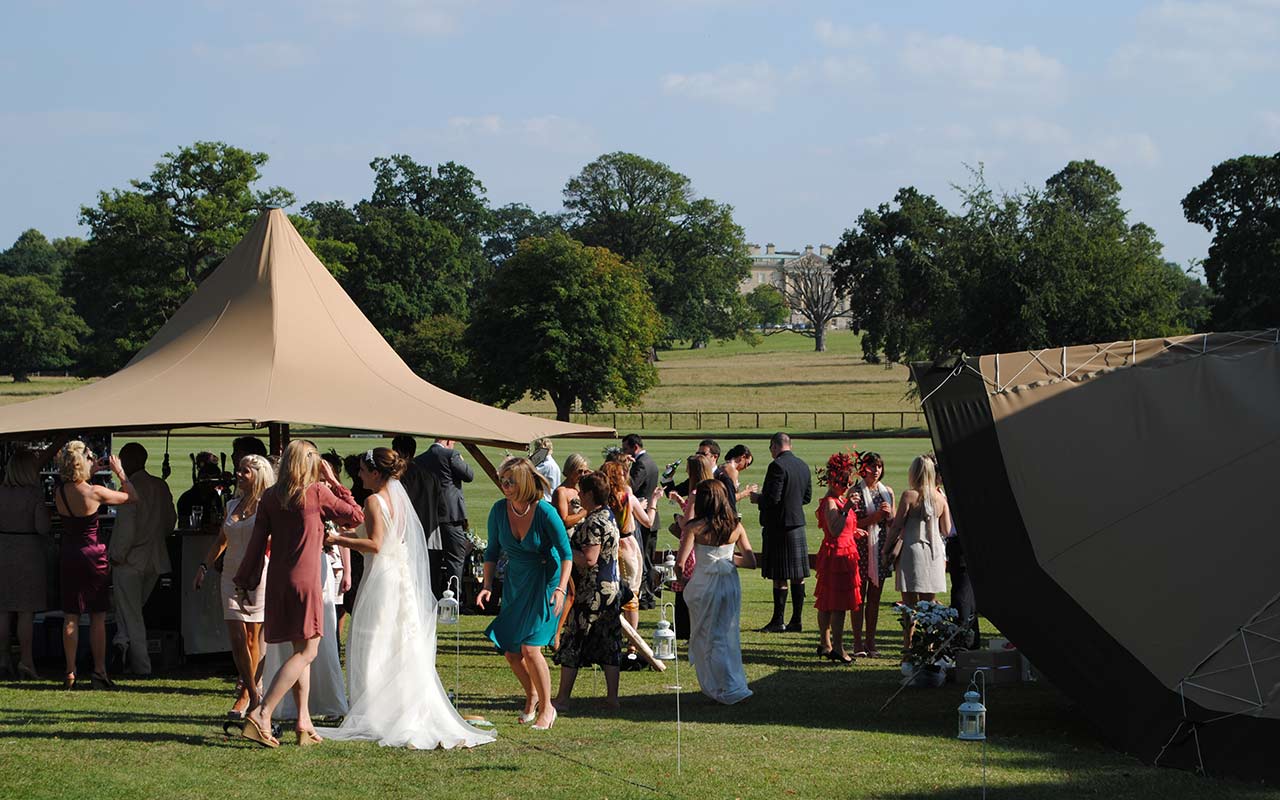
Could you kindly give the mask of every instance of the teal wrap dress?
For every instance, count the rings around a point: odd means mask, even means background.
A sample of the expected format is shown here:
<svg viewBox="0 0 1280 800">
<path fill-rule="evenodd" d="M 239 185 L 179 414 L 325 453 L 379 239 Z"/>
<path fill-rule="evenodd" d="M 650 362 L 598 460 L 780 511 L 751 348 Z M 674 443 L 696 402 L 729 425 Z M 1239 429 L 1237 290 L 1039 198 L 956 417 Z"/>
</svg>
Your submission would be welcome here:
<svg viewBox="0 0 1280 800">
<path fill-rule="evenodd" d="M 572 560 L 572 551 L 563 523 L 552 505 L 545 501 L 538 501 L 532 511 L 533 517 L 528 532 L 521 541 L 514 537 L 508 519 L 506 499 L 494 503 L 488 519 L 488 542 L 485 553 L 486 562 L 497 562 L 501 552 L 505 551 L 508 560 L 503 584 L 500 611 L 486 630 L 486 635 L 502 652 L 519 652 L 522 645 L 547 646 L 553 642 L 558 624 L 550 600 L 559 583 L 561 562 Z"/>
</svg>

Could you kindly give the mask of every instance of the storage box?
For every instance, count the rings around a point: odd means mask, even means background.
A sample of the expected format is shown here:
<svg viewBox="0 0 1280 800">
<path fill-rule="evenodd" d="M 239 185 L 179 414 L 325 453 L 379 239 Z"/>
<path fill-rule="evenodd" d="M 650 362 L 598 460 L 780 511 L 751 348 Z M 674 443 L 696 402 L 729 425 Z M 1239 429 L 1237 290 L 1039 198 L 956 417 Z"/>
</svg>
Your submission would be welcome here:
<svg viewBox="0 0 1280 800">
<path fill-rule="evenodd" d="M 152 661 L 152 670 L 167 670 L 178 666 L 181 662 L 180 635 L 175 631 L 148 631 L 147 651 Z"/>
<path fill-rule="evenodd" d="M 956 682 L 965 686 L 973 679 L 976 672 L 981 671 L 985 672 L 985 682 L 989 685 L 995 685 L 1017 683 L 1022 679 L 1022 657 L 1016 650 L 975 650 L 960 652 L 956 658 Z"/>
</svg>

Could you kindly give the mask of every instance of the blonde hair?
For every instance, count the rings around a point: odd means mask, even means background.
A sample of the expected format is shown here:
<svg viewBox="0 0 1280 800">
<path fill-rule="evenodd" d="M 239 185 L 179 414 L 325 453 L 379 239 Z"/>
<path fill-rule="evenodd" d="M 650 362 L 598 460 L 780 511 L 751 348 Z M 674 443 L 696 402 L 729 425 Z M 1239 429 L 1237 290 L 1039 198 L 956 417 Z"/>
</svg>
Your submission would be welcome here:
<svg viewBox="0 0 1280 800">
<path fill-rule="evenodd" d="M 57 454 L 57 462 L 60 475 L 64 481 L 75 483 L 87 481 L 91 477 L 93 454 L 84 442 L 79 440 L 73 440 L 66 443 Z"/>
<path fill-rule="evenodd" d="M 537 471 L 529 459 L 521 457 L 512 457 L 503 461 L 498 473 L 500 481 L 504 476 L 510 476 L 515 482 L 516 497 L 512 498 L 518 502 L 533 503 L 541 499 L 550 488 L 547 479 Z"/>
<path fill-rule="evenodd" d="M 687 473 L 689 480 L 688 485 L 691 493 L 694 488 L 699 484 L 714 477 L 714 471 L 712 467 L 712 463 L 710 459 L 702 456 L 694 455 L 688 457 L 687 462 Z"/>
<path fill-rule="evenodd" d="M 269 461 L 261 456 L 250 454 L 244 456 L 240 459 L 239 466 L 248 468 L 253 474 L 253 479 L 249 489 L 240 500 L 240 507 L 245 508 L 256 508 L 259 502 L 269 488 L 276 483 L 275 473 Z"/>
<path fill-rule="evenodd" d="M 910 464 L 908 476 L 910 488 L 920 494 L 920 503 L 924 509 L 926 517 L 931 517 L 933 513 L 933 507 L 934 495 L 937 490 L 936 471 L 933 460 L 927 456 L 917 456 Z"/>
<path fill-rule="evenodd" d="M 292 440 L 286 448 L 282 457 L 275 489 L 283 507 L 302 510 L 306 490 L 320 479 L 320 456 L 316 447 L 310 442 L 303 440 Z"/>
<path fill-rule="evenodd" d="M 591 468 L 587 458 L 582 453 L 572 453 L 566 459 L 564 463 L 563 474 L 566 478 L 577 473 L 578 471 Z"/>
<path fill-rule="evenodd" d="M 40 480 L 36 457 L 30 450 L 20 449 L 13 453 L 6 464 L 3 485 L 9 487 L 28 487 L 37 486 Z"/>
</svg>

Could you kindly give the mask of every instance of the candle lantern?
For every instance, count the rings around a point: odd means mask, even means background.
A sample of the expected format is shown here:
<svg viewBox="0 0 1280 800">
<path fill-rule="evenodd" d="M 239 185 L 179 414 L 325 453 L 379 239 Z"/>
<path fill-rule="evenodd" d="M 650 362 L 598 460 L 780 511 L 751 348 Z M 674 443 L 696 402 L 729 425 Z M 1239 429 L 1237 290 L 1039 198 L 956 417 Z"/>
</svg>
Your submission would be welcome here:
<svg viewBox="0 0 1280 800">
<path fill-rule="evenodd" d="M 668 603 L 662 606 L 662 617 L 658 622 L 654 635 L 653 644 L 654 658 L 661 660 L 676 660 L 676 634 L 672 625 L 666 618 L 665 613 L 668 606 L 672 607 L 674 616 L 674 604 Z"/>
<path fill-rule="evenodd" d="M 967 741 L 982 741 L 986 739 L 986 708 L 981 701 L 981 696 L 972 685 L 964 696 L 964 702 L 958 707 L 958 738 Z"/>
<path fill-rule="evenodd" d="M 668 551 L 666 556 L 660 567 L 662 575 L 662 583 L 668 584 L 676 580 L 676 559 L 674 553 Z"/>
<path fill-rule="evenodd" d="M 458 624 L 460 610 L 458 601 L 455 598 L 453 591 L 447 589 L 442 592 L 441 600 L 439 600 L 437 609 L 438 623 L 446 625 L 454 625 Z"/>
</svg>

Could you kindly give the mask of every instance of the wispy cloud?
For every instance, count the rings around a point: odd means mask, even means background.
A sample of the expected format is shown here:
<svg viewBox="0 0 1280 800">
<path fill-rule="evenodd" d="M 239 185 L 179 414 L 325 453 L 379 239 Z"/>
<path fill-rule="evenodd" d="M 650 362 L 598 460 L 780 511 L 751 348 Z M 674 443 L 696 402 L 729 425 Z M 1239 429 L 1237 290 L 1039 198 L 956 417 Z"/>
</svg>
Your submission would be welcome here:
<svg viewBox="0 0 1280 800">
<path fill-rule="evenodd" d="M 874 24 L 859 28 L 835 23 L 826 19 L 815 22 L 814 33 L 818 41 L 824 46 L 834 48 L 847 48 L 858 47 L 881 42 L 885 37 L 883 29 L 879 26 Z"/>
<path fill-rule="evenodd" d="M 916 34 L 908 37 L 901 51 L 901 60 L 908 72 L 921 79 L 977 92 L 1015 94 L 1037 97 L 1058 96 L 1064 87 L 1066 70 L 1062 63 L 1031 46 L 1013 49 L 977 42 L 954 35 L 930 36 Z"/>
<path fill-rule="evenodd" d="M 1125 165 L 1151 167 L 1161 163 L 1161 153 L 1154 139 L 1144 132 L 1099 132 L 1081 136 L 1058 122 L 1033 116 L 1018 116 L 996 119 L 991 125 L 991 134 L 996 140 L 1029 147 L 1042 153 L 1049 153 L 1060 159 L 1092 158 L 1105 165 Z"/>
<path fill-rule="evenodd" d="M 457 116 L 449 118 L 446 124 L 449 131 L 455 134 L 473 138 L 507 139 L 529 145 L 537 149 L 560 152 L 575 153 L 593 149 L 597 146 L 595 130 L 587 124 L 575 119 L 552 114 L 510 120 L 498 114 L 484 114 L 473 116 Z"/>
<path fill-rule="evenodd" d="M 739 64 L 727 65 L 713 71 L 689 73 L 669 73 L 662 78 L 662 87 L 665 93 L 751 110 L 766 111 L 772 109 L 779 92 L 780 75 L 767 61 L 753 64 Z"/>
<path fill-rule="evenodd" d="M 1153 82 L 1167 85 L 1171 78 L 1208 90 L 1225 91 L 1246 75 L 1280 68 L 1280 52 L 1275 45 L 1280 35 L 1280 3 L 1276 0 L 1214 0 L 1206 2 L 1185 2 L 1181 0 L 1166 0 L 1147 9 L 1141 14 L 1134 39 L 1120 48 L 1111 59 L 1112 71 L 1124 77 L 1147 77 Z"/>
<path fill-rule="evenodd" d="M 266 41 L 249 43 L 227 47 L 198 42 L 192 46 L 191 51 L 195 57 L 230 66 L 243 66 L 251 69 L 270 70 L 293 69 L 307 64 L 310 59 L 308 50 L 298 43 L 289 41 Z"/>
<path fill-rule="evenodd" d="M 453 34 L 459 30 L 463 14 L 470 5 L 464 0 L 299 0 L 296 5 L 310 18 L 331 25 L 344 28 L 369 28 L 396 33 L 435 36 Z"/>
</svg>

